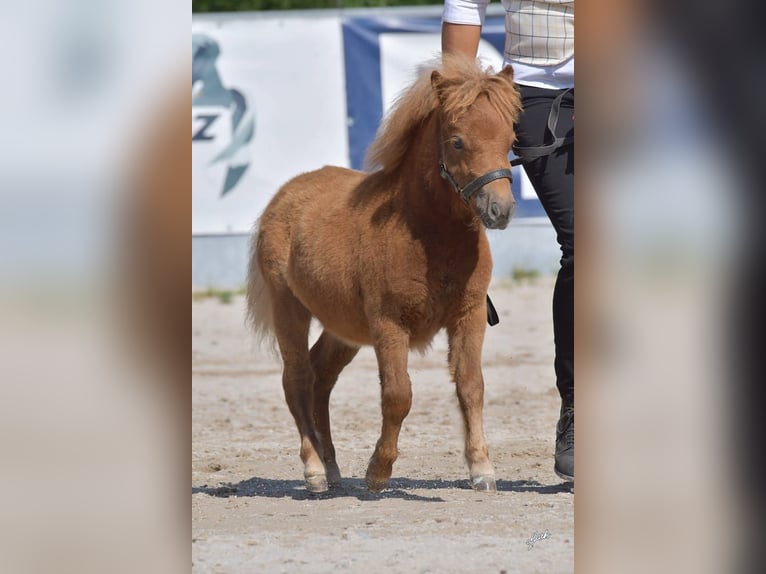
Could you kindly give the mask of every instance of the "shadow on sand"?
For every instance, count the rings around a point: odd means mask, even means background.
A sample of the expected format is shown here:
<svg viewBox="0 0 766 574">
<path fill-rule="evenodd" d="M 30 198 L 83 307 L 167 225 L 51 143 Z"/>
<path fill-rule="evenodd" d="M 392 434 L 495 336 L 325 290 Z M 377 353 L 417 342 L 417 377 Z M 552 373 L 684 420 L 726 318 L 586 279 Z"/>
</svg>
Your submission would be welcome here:
<svg viewBox="0 0 766 574">
<path fill-rule="evenodd" d="M 237 483 L 227 483 L 213 487 L 206 485 L 192 487 L 192 494 L 203 493 L 211 496 L 224 498 L 233 497 L 248 497 L 291 498 L 295 500 L 324 499 L 351 497 L 361 500 L 399 499 L 426 502 L 445 502 L 440 496 L 421 496 L 410 491 L 421 490 L 435 491 L 449 489 L 471 490 L 467 480 L 423 480 L 403 478 L 392 478 L 387 489 L 380 493 L 369 492 L 362 478 L 343 478 L 340 486 L 330 488 L 327 493 L 315 494 L 306 491 L 303 480 L 285 480 L 254 477 Z M 542 484 L 536 481 L 526 480 L 497 480 L 497 492 L 534 492 L 540 494 L 572 493 L 573 489 L 573 482 L 563 482 L 556 484 Z"/>
</svg>

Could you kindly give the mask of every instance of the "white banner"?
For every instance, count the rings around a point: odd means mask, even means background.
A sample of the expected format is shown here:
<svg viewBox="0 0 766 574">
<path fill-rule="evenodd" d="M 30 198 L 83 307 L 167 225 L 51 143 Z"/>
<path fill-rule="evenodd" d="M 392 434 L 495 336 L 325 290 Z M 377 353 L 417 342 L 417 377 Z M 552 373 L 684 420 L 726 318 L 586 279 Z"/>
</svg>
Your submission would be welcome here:
<svg viewBox="0 0 766 574">
<path fill-rule="evenodd" d="M 329 164 L 345 166 L 348 162 L 345 83 L 339 18 L 290 18 L 282 19 L 202 20 L 193 22 L 192 150 L 193 162 L 193 192 L 192 234 L 247 232 L 277 189 L 295 175 Z"/>
</svg>

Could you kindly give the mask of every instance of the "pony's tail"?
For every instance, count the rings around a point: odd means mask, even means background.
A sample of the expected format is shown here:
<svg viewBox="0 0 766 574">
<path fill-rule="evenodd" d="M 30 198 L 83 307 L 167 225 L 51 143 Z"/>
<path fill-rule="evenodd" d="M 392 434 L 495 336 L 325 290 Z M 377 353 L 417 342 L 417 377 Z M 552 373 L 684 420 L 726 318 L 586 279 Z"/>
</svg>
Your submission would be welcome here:
<svg viewBox="0 0 766 574">
<path fill-rule="evenodd" d="M 273 305 L 271 294 L 258 262 L 259 228 L 258 222 L 256 222 L 251 240 L 246 292 L 247 310 L 247 321 L 251 327 L 259 344 L 267 343 L 272 351 L 276 352 L 276 342 L 274 332 Z"/>
</svg>

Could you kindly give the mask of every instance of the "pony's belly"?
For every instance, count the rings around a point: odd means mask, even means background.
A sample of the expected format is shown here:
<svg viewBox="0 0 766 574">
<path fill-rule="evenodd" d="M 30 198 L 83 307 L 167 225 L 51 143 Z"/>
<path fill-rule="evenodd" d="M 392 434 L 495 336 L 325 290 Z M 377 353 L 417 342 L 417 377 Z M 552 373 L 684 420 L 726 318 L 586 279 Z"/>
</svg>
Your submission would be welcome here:
<svg viewBox="0 0 766 574">
<path fill-rule="evenodd" d="M 304 281 L 299 282 L 291 281 L 291 288 L 294 294 L 317 320 L 334 336 L 350 345 L 357 346 L 373 345 L 373 341 L 361 297 L 357 298 L 351 295 L 358 291 L 351 287 L 331 281 Z M 392 294 L 390 298 L 402 301 L 401 307 L 396 309 L 387 309 L 387 313 L 393 313 L 400 318 L 402 326 L 410 333 L 410 348 L 422 352 L 427 350 L 436 335 L 444 326 L 445 308 L 426 297 L 416 297 L 411 293 L 396 295 Z"/>
<path fill-rule="evenodd" d="M 369 328 L 369 323 L 361 308 L 361 302 L 358 309 L 353 309 L 337 307 L 328 311 L 328 307 L 324 305 L 306 305 L 312 314 L 317 318 L 324 328 L 337 338 L 353 346 L 360 346 L 373 345 L 373 340 Z M 437 333 L 444 327 L 434 321 L 427 323 L 423 322 L 403 325 L 410 335 L 410 348 L 421 352 L 428 349 Z"/>
<path fill-rule="evenodd" d="M 318 315 L 315 315 L 322 325 L 324 329 L 331 333 L 336 338 L 352 346 L 361 346 L 372 345 L 372 341 L 369 330 L 365 325 L 362 329 L 358 325 L 356 328 L 348 323 L 341 322 L 332 317 L 327 317 L 323 318 Z"/>
<path fill-rule="evenodd" d="M 324 328 L 337 338 L 351 345 L 356 346 L 371 345 L 372 341 L 366 319 L 362 321 L 358 318 L 346 313 L 328 312 L 324 309 L 318 312 L 312 310 L 312 314 L 317 318 Z"/>
<path fill-rule="evenodd" d="M 367 319 L 364 313 L 361 301 L 351 296 L 352 290 L 340 285 L 335 285 L 326 281 L 290 281 L 290 287 L 294 294 L 309 311 L 323 326 L 327 330 L 336 337 L 355 346 L 368 345 L 372 343 Z"/>
</svg>

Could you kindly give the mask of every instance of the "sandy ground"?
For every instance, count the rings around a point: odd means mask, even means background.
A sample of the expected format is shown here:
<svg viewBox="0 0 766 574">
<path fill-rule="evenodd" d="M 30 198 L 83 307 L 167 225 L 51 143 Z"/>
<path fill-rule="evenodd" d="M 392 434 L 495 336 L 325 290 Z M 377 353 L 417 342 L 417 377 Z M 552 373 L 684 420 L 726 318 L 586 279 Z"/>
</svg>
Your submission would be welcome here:
<svg viewBox="0 0 766 574">
<path fill-rule="evenodd" d="M 499 325 L 488 329 L 484 347 L 485 429 L 498 480 L 498 494 L 474 493 L 469 487 L 462 452 L 462 426 L 455 393 L 446 369 L 446 337 L 439 336 L 426 356 L 410 355 L 410 373 L 413 383 L 413 406 L 400 434 L 400 453 L 388 491 L 378 494 L 368 493 L 362 480 L 377 437 L 381 420 L 377 368 L 372 349 L 364 349 L 341 375 L 330 404 L 334 438 L 343 480 L 341 488 L 316 497 L 304 490 L 297 432 L 282 395 L 280 365 L 264 350 L 258 350 L 244 325 L 244 299 L 238 296 L 228 305 L 213 298 L 193 303 L 192 559 L 194 572 L 298 573 L 345 572 L 376 573 L 555 573 L 574 572 L 574 496 L 572 487 L 553 474 L 554 431 L 560 404 L 554 383 L 550 312 L 552 280 L 544 279 L 529 283 L 496 283 L 490 292 L 502 320 Z M 528 544 L 535 532 L 542 538 Z"/>
</svg>

